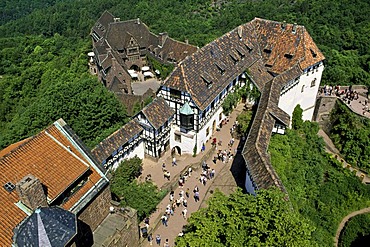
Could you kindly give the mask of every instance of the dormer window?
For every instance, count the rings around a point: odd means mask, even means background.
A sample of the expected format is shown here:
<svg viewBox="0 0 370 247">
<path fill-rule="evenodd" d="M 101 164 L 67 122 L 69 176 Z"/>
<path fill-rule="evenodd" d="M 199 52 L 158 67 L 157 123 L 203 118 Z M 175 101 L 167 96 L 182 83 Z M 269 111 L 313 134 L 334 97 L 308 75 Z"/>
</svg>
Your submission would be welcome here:
<svg viewBox="0 0 370 247">
<path fill-rule="evenodd" d="M 206 73 L 202 75 L 201 76 L 201 77 L 203 81 L 207 86 L 208 89 L 212 87 L 213 82 L 211 77 Z"/>
<path fill-rule="evenodd" d="M 291 54 L 284 54 L 284 57 L 290 59 L 294 58 L 293 57 L 293 55 Z"/>
<path fill-rule="evenodd" d="M 235 66 L 238 62 L 238 59 L 234 56 L 236 55 L 230 54 L 229 55 L 232 60 Z"/>
<path fill-rule="evenodd" d="M 245 45 L 249 53 L 254 49 L 250 47 L 251 46 Z"/>
<path fill-rule="evenodd" d="M 214 63 L 217 68 L 222 76 L 225 72 L 225 69 L 220 66 L 219 64 L 215 63 Z"/>
<path fill-rule="evenodd" d="M 238 49 L 236 49 L 236 50 L 238 54 L 242 61 L 243 59 L 244 61 L 245 55 L 245 54 Z"/>
<path fill-rule="evenodd" d="M 315 58 L 317 55 L 317 53 L 311 48 L 310 47 L 310 51 L 313 57 Z"/>
</svg>

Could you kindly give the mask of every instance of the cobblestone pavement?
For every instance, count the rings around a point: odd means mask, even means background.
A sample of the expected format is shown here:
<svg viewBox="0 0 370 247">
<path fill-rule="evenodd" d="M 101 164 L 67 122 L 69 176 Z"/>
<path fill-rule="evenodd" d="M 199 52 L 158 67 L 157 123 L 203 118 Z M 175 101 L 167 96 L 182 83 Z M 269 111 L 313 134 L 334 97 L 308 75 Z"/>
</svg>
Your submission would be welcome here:
<svg viewBox="0 0 370 247">
<path fill-rule="evenodd" d="M 232 113 L 227 124 L 222 127 L 220 131 L 217 131 L 207 143 L 205 152 L 199 154 L 195 157 L 188 155 L 176 156 L 177 166 L 171 166 L 172 158 L 169 151 L 157 162 L 148 159 L 144 159 L 143 166 L 143 172 L 140 178 L 141 182 L 150 173 L 153 181 L 158 187 L 162 188 L 166 187 L 172 189 L 174 193 L 175 200 L 179 198 L 180 190 L 190 189 L 190 197 L 186 198 L 188 202 L 187 213 L 187 218 L 201 207 L 206 206 L 206 201 L 215 190 L 218 189 L 227 194 L 233 192 L 238 186 L 243 187 L 245 176 L 245 167 L 240 152 L 242 148 L 242 144 L 237 138 L 231 149 L 233 154 L 238 153 L 227 164 L 217 160 L 216 165 L 212 160 L 218 150 L 230 149 L 228 145 L 231 138 L 230 129 L 235 121 L 238 114 L 242 111 L 244 104 L 240 104 Z M 160 234 L 162 240 L 161 245 L 168 239 L 171 247 L 174 246 L 174 240 L 182 230 L 182 227 L 187 224 L 187 219 L 183 219 L 182 212 L 183 206 L 176 208 L 174 215 L 169 218 L 167 227 L 161 224 L 160 218 L 164 213 L 169 202 L 169 194 L 159 204 L 156 211 L 150 216 L 149 233 L 152 233 L 154 239 L 157 234 Z M 201 164 L 204 159 L 209 167 L 215 169 L 216 173 L 215 178 L 208 180 L 205 186 L 201 184 L 199 180 L 202 169 Z M 187 167 L 191 166 L 193 170 L 192 174 L 184 184 L 183 188 L 178 187 L 178 179 L 180 174 L 189 168 Z M 171 181 L 167 181 L 163 176 L 162 167 L 162 162 L 165 162 L 166 168 L 171 174 Z M 195 186 L 199 186 L 200 201 L 195 203 L 193 190 Z M 214 137 L 218 140 L 222 140 L 222 145 L 217 145 L 216 148 L 212 148 L 211 141 Z M 142 247 L 150 246 L 146 239 L 142 239 Z M 158 246 L 154 240 L 152 245 Z M 139 226 L 144 227 L 143 221 Z"/>
</svg>

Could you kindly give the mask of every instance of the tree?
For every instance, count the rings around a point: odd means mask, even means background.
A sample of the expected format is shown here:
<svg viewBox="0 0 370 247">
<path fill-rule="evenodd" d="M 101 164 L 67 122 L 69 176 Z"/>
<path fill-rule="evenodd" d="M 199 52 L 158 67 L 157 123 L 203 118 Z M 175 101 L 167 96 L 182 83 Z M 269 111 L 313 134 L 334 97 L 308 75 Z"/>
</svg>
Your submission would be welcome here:
<svg viewBox="0 0 370 247">
<path fill-rule="evenodd" d="M 300 129 L 303 125 L 303 121 L 302 116 L 303 111 L 300 105 L 298 104 L 294 109 L 292 116 L 292 128 L 298 130 L 296 129 Z"/>
<path fill-rule="evenodd" d="M 300 215 L 290 209 L 289 204 L 285 199 L 285 195 L 276 189 L 259 190 L 256 196 L 244 194 L 239 190 L 229 196 L 227 196 L 218 191 L 209 200 L 207 208 L 203 208 L 192 214 L 189 220 L 189 224 L 185 228 L 185 234 L 181 237 L 177 237 L 176 242 L 177 246 L 265 246 L 317 246 L 317 244 L 311 240 L 311 235 L 315 228 L 306 220 L 302 219 Z"/>
<path fill-rule="evenodd" d="M 111 189 L 112 193 L 116 195 L 120 200 L 120 204 L 123 206 L 129 206 L 136 209 L 138 214 L 139 220 L 143 219 L 155 210 L 157 205 L 163 198 L 166 195 L 167 191 L 159 191 L 156 185 L 150 182 L 138 183 L 135 179 L 141 174 L 142 168 L 142 160 L 136 156 L 130 159 L 124 160 L 112 174 L 111 185 Z"/>
</svg>

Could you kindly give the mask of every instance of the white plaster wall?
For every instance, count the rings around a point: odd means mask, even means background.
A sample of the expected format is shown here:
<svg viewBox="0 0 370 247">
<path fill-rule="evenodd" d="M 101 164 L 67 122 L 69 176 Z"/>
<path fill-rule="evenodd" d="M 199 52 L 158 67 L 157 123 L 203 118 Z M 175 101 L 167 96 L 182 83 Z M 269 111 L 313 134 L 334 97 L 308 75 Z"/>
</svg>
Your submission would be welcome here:
<svg viewBox="0 0 370 247">
<path fill-rule="evenodd" d="M 323 69 L 325 67 L 321 64 L 318 68 L 313 70 L 315 73 L 310 72 L 302 74 L 299 79 L 299 83 L 282 95 L 280 98 L 278 106 L 292 117 L 293 111 L 297 104 L 299 104 L 303 110 L 303 120 L 312 120 L 316 99 L 316 98 L 321 80 Z M 311 82 L 316 78 L 315 86 L 311 88 Z M 303 86 L 305 91 L 301 92 L 301 91 Z"/>
<path fill-rule="evenodd" d="M 136 156 L 137 156 L 141 159 L 145 158 L 144 157 L 144 141 L 140 140 L 142 141 L 139 141 L 138 146 L 135 147 L 134 150 L 127 154 L 124 154 L 126 155 L 120 157 L 113 163 L 112 170 L 116 170 L 120 163 L 124 160 L 132 158 Z"/>
<path fill-rule="evenodd" d="M 178 126 L 174 125 L 172 125 L 170 133 L 170 149 L 174 148 L 176 146 L 180 147 L 181 151 L 181 154 L 185 154 L 185 153 L 189 154 L 193 154 L 193 150 L 195 143 L 195 138 L 196 136 L 194 132 L 188 133 L 190 134 L 180 133 L 180 128 Z M 175 138 L 175 131 L 181 135 L 181 142 L 176 141 L 174 138 Z"/>
<path fill-rule="evenodd" d="M 210 119 L 203 127 L 199 132 L 198 134 L 197 141 L 197 145 L 198 149 L 197 150 L 197 154 L 201 152 L 201 150 L 202 144 L 207 142 L 207 140 L 211 139 L 211 138 L 213 134 L 213 121 L 216 121 L 216 128 L 220 123 L 219 118 L 219 114 L 223 112 L 223 110 L 221 106 L 214 114 Z M 209 134 L 210 135 L 206 136 L 206 131 L 209 126 Z M 223 113 L 221 121 L 224 119 L 225 119 L 225 115 Z M 227 141 L 229 140 L 225 140 L 223 141 Z"/>
</svg>

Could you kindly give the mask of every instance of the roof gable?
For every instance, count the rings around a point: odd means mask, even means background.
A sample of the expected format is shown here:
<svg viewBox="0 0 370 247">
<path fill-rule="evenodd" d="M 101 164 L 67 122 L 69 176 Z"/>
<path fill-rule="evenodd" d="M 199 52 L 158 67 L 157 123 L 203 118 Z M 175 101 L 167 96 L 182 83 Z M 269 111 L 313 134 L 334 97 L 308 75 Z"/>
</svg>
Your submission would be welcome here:
<svg viewBox="0 0 370 247">
<path fill-rule="evenodd" d="M 142 110 L 142 112 L 145 117 L 156 130 L 157 130 L 162 126 L 173 116 L 175 112 L 174 111 L 166 102 L 162 97 L 156 97 L 153 101 Z"/>
</svg>

